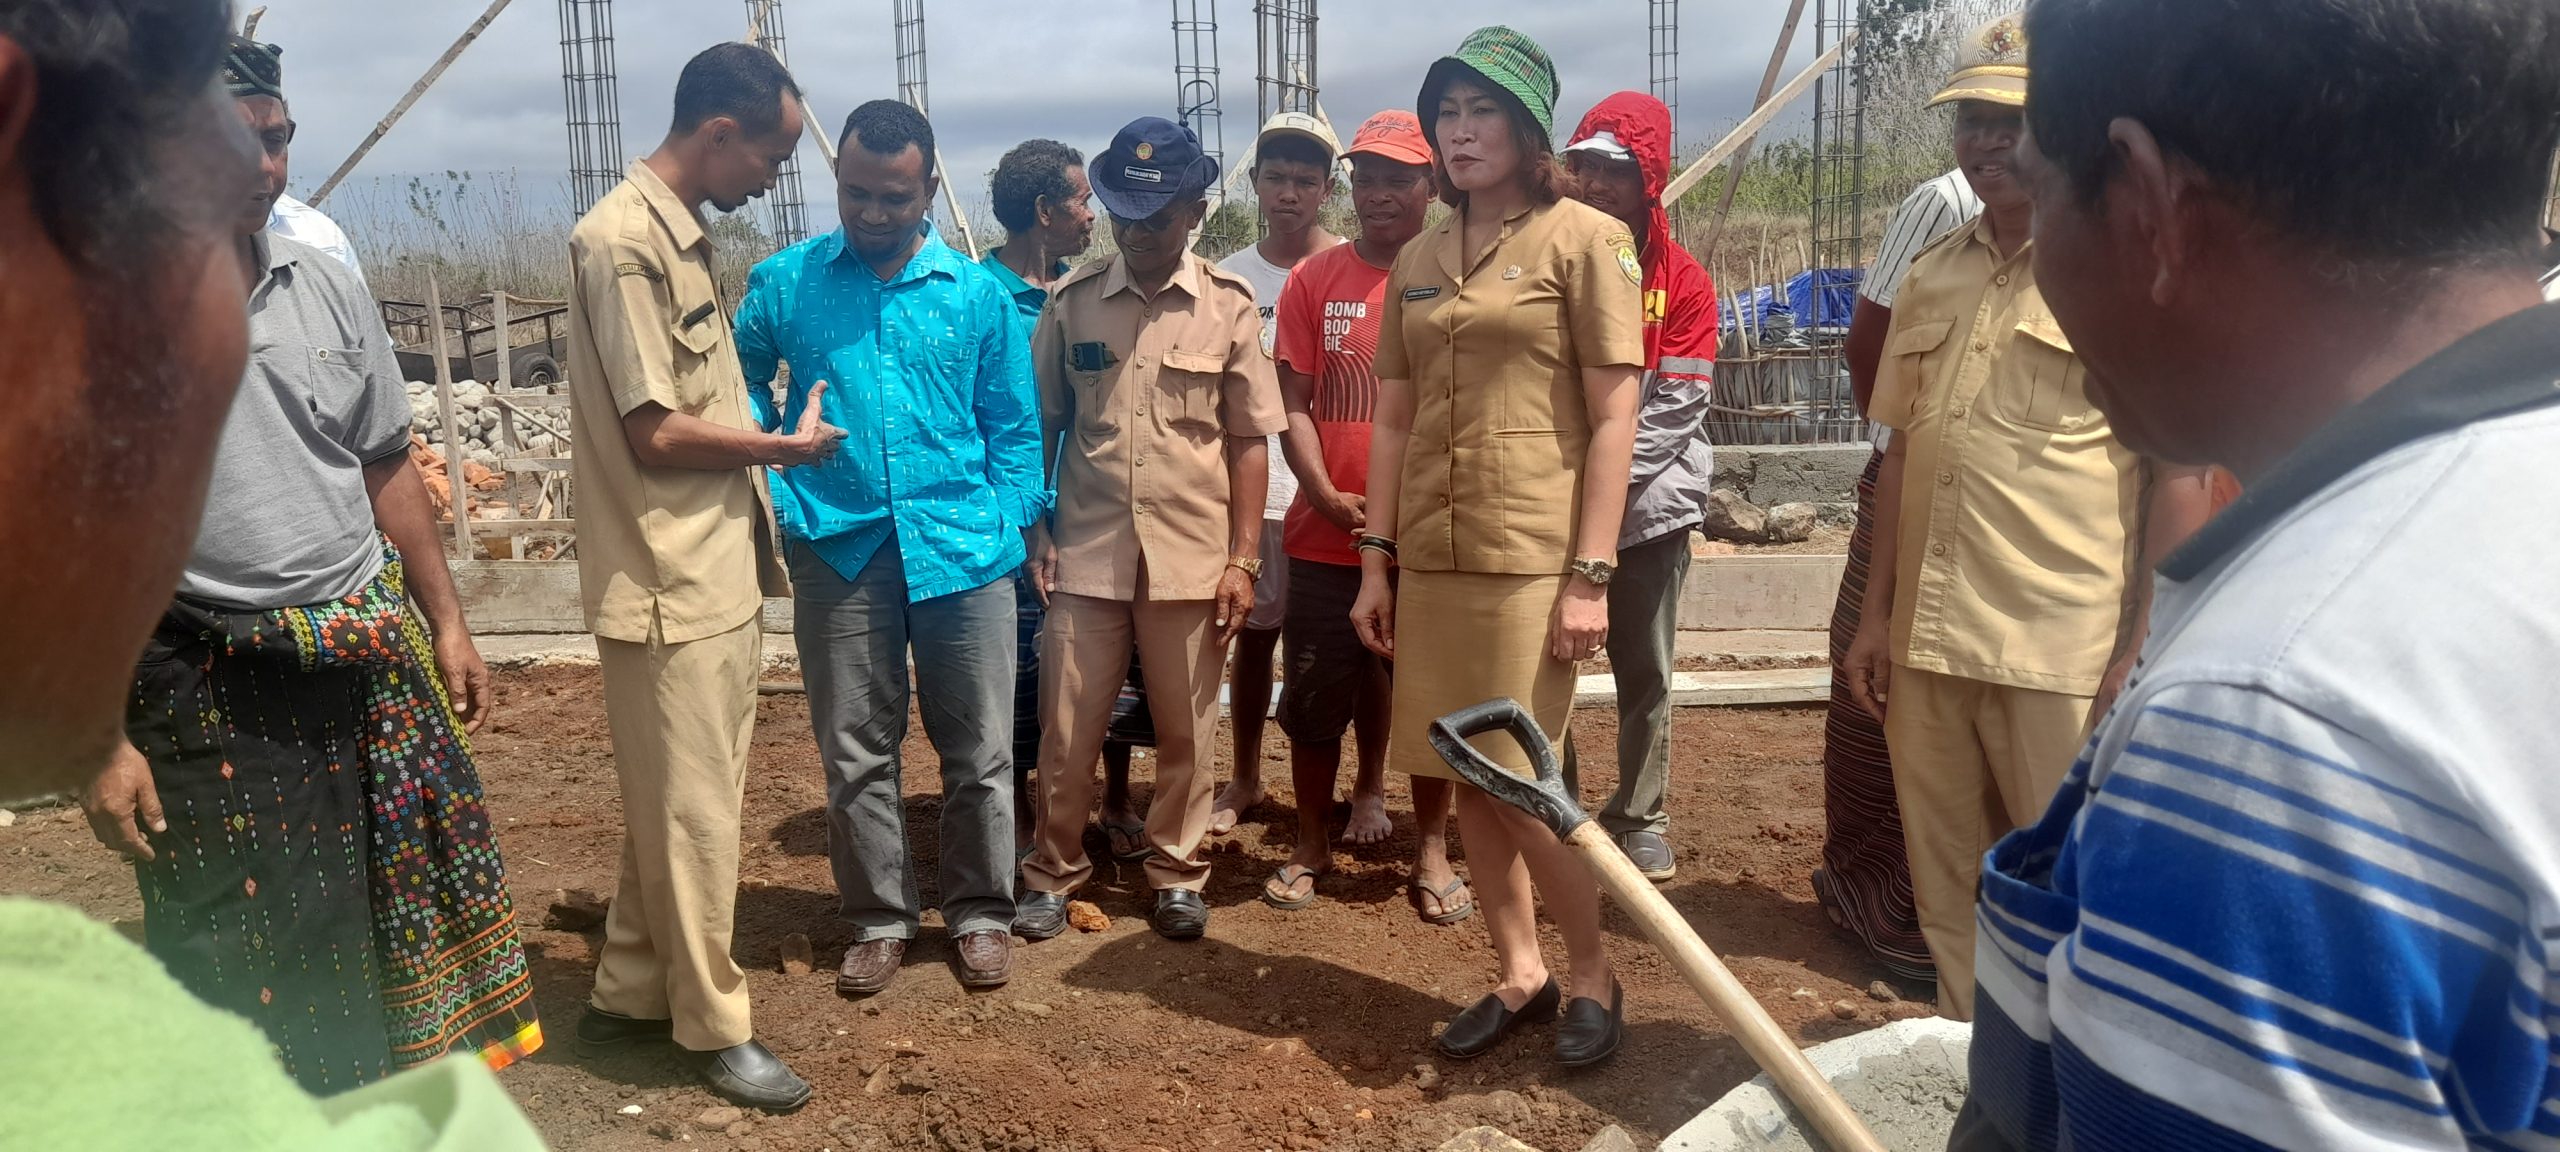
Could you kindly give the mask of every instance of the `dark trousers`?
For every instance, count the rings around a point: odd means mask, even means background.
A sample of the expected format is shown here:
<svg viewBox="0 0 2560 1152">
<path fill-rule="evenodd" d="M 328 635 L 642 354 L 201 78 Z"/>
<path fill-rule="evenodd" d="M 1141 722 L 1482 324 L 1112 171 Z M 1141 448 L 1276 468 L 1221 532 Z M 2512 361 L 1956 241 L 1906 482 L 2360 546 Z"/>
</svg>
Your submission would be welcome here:
<svg viewBox="0 0 2560 1152">
<path fill-rule="evenodd" d="M 1609 630 L 1605 647 L 1615 682 L 1619 715 L 1616 789 L 1597 816 L 1612 836 L 1638 831 L 1665 832 L 1669 820 L 1664 810 L 1670 758 L 1670 689 L 1675 654 L 1679 596 L 1691 562 L 1689 529 L 1685 527 L 1666 536 L 1620 551 L 1618 569 L 1608 588 Z M 1568 791 L 1579 797 L 1578 757 L 1569 739 L 1563 777 Z"/>
</svg>

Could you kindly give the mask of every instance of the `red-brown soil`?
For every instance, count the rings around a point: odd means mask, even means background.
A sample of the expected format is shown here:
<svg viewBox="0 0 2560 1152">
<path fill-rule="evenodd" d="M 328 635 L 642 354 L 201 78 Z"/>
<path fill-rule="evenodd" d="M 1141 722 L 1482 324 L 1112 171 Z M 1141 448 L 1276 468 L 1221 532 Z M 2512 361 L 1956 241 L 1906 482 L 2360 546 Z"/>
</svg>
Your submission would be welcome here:
<svg viewBox="0 0 2560 1152">
<path fill-rule="evenodd" d="M 1417 921 L 1402 892 L 1413 832 L 1402 787 L 1391 788 L 1398 839 L 1342 858 L 1312 910 L 1283 913 L 1255 898 L 1294 840 L 1283 740 L 1274 728 L 1264 755 L 1276 795 L 1217 845 L 1209 938 L 1191 945 L 1162 942 L 1145 925 L 1150 899 L 1137 869 L 1107 864 L 1088 893 L 1112 918 L 1110 929 L 1023 947 L 1010 987 L 974 995 L 959 988 L 933 918 L 891 989 L 859 1004 L 836 996 L 831 975 L 851 932 L 833 916 L 819 770 L 802 698 L 765 697 L 745 805 L 746 844 L 734 950 L 749 974 L 760 1035 L 818 1088 L 802 1112 L 715 1131 L 696 1120 L 718 1104 L 660 1050 L 588 1061 L 570 1039 L 601 935 L 550 928 L 546 911 L 559 889 L 613 890 L 621 818 L 594 670 L 551 668 L 501 674 L 501 711 L 477 743 L 491 810 L 497 814 L 551 1044 L 503 1080 L 557 1149 L 586 1149 L 959 1150 L 1431 1149 L 1463 1126 L 1489 1122 L 1540 1148 L 1570 1151 L 1612 1122 L 1651 1142 L 1756 1071 L 1736 1043 L 1620 915 L 1609 917 L 1629 1015 L 1628 1047 L 1608 1066 L 1569 1073 L 1553 1062 L 1549 1029 L 1531 1029 L 1491 1056 L 1461 1065 L 1431 1055 L 1434 1027 L 1483 992 L 1494 966 L 1480 922 L 1435 929 Z M 1925 1011 L 1916 1001 L 1877 1002 L 1866 989 L 1887 974 L 1827 923 L 1806 882 L 1821 841 L 1818 709 L 1686 710 L 1676 713 L 1671 811 L 1681 874 L 1664 890 L 1799 1042 L 1810 1044 Z M 75 810 L 27 813 L 0 834 L 0 891 L 70 902 L 105 920 L 139 915 L 129 871 L 91 839 Z M 908 831 L 920 859 L 936 852 L 939 796 L 920 727 L 908 742 Z M 794 932 L 814 940 L 818 971 L 794 977 L 780 972 L 780 943 Z M 1588 711 L 1576 720 L 1587 749 L 1613 746 L 1614 716 Z M 918 873 L 931 904 L 933 871 Z"/>
</svg>

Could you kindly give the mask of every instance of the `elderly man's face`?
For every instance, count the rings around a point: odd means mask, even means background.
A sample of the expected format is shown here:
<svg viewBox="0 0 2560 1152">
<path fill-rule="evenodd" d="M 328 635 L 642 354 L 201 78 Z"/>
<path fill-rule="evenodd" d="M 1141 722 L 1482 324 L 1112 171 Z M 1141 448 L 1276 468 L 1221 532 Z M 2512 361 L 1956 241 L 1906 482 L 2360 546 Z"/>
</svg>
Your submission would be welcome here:
<svg viewBox="0 0 2560 1152">
<path fill-rule="evenodd" d="M 2017 207 L 2027 194 L 2016 178 L 2016 154 L 2025 130 L 2023 109 L 1979 100 L 1959 101 L 1955 115 L 1953 146 L 1957 162 L 1977 196 L 1992 210 Z"/>
</svg>

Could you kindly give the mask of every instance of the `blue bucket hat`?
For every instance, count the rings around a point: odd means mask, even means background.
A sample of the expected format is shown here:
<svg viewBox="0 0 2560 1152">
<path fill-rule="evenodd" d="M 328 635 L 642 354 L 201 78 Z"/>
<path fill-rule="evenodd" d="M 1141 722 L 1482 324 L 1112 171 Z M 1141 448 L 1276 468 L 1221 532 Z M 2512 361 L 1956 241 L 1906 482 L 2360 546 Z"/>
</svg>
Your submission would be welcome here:
<svg viewBox="0 0 2560 1152">
<path fill-rule="evenodd" d="M 1157 117 L 1142 117 L 1126 125 L 1091 166 L 1092 188 L 1110 215 L 1126 220 L 1145 220 L 1174 202 L 1200 196 L 1216 182 L 1220 170 L 1218 160 L 1205 154 L 1198 136 L 1191 128 Z"/>
</svg>

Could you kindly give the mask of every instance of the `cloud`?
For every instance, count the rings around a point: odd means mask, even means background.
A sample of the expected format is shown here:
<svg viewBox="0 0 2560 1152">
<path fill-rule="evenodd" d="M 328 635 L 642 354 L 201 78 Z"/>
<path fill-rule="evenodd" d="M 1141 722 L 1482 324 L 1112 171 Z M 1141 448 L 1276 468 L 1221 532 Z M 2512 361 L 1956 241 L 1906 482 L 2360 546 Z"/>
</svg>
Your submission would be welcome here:
<svg viewBox="0 0 2560 1152">
<path fill-rule="evenodd" d="M 1014 142 L 1043 135 L 1098 152 L 1118 126 L 1139 115 L 1169 115 L 1174 103 L 1170 12 L 1159 0 L 1095 0 L 1077 5 L 996 0 L 934 0 L 928 5 L 929 107 L 960 198 L 982 204 L 985 173 Z M 1632 2 L 1481 0 L 1465 5 L 1335 2 L 1319 16 L 1318 59 L 1325 107 L 1344 133 L 1382 107 L 1410 107 L 1424 70 L 1478 23 L 1508 23 L 1540 41 L 1556 58 L 1562 85 L 1560 131 L 1609 91 L 1648 86 L 1646 7 Z M 555 0 L 515 0 L 357 169 L 354 178 L 396 185 L 413 173 L 512 173 L 528 196 L 556 197 L 567 165 Z M 481 0 L 270 0 L 259 36 L 286 45 L 287 86 L 300 131 L 295 148 L 295 187 L 314 188 L 483 7 Z M 662 132 L 677 72 L 696 50 L 746 32 L 744 0 L 615 0 L 613 6 L 625 159 L 643 156 Z M 1702 148 L 1747 113 L 1783 8 L 1773 0 L 1691 0 L 1685 7 L 1679 90 L 1683 144 Z M 855 104 L 897 94 L 888 4 L 784 0 L 786 52 L 830 136 Z M 1252 4 L 1229 0 L 1218 8 L 1224 147 L 1231 160 L 1246 151 L 1255 123 Z M 817 151 L 801 154 L 812 228 L 831 228 L 835 219 Z M 1791 69 L 1812 58 L 1810 21 L 1799 31 Z"/>
</svg>

